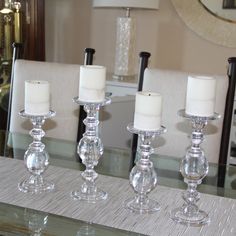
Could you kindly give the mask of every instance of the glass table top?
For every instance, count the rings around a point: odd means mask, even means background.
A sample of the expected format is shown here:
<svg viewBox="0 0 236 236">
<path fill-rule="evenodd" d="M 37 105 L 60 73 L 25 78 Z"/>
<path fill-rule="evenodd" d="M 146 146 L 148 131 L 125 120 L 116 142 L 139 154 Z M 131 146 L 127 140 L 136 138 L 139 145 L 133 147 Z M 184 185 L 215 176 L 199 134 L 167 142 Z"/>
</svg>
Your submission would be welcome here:
<svg viewBox="0 0 236 236">
<path fill-rule="evenodd" d="M 33 235 L 37 236 L 42 235 L 73 235 L 77 236 L 84 235 L 101 235 L 105 236 L 120 235 L 142 235 L 136 233 L 103 226 L 73 219 L 46 213 L 26 208 L 0 203 L 0 235 Z M 100 174 L 124 178 L 128 179 L 130 170 L 132 169 L 130 150 L 126 150 L 108 147 L 105 147 L 104 153 L 95 170 Z M 84 166 L 81 162 L 76 152 L 77 143 L 49 138 L 44 138 L 43 140 L 50 155 L 50 164 L 56 166 L 72 169 L 80 170 L 84 170 Z M 236 166 L 227 166 L 223 169 L 226 171 L 223 188 L 218 186 L 218 177 L 219 165 L 210 163 L 208 176 L 204 178 L 203 182 L 198 188 L 199 192 L 232 198 L 236 198 Z M 162 156 L 154 154 L 151 157 L 157 172 L 159 185 L 183 189 L 187 189 L 179 170 L 180 159 L 174 157 Z M 0 131 L 0 147 L 1 151 L 0 155 L 11 158 L 22 159 L 25 151 L 32 140 L 29 135 L 21 134 L 9 134 L 6 142 L 3 141 L 5 133 Z"/>
<path fill-rule="evenodd" d="M 142 234 L 135 233 L 99 225 L 72 219 L 31 209 L 0 203 L 0 236 L 25 236 L 27 235 L 38 236 L 42 235 L 47 236 L 112 236 L 141 236 Z"/>
<path fill-rule="evenodd" d="M 203 183 L 197 187 L 200 193 L 201 192 L 225 197 L 236 198 L 236 166 L 231 165 L 221 166 L 210 162 L 208 175 L 203 179 Z M 94 168 L 100 174 L 129 179 L 130 171 L 132 167 L 131 155 L 130 150 L 121 149 L 109 147 L 105 147 L 103 156 L 100 160 L 98 166 Z M 80 161 L 78 154 L 76 152 L 77 147 L 76 143 L 68 141 L 49 138 L 44 138 L 43 140 L 50 155 L 50 164 L 71 169 L 84 170 L 84 166 Z M 161 185 L 176 188 L 185 189 L 187 185 L 183 182 L 183 178 L 180 173 L 179 170 L 180 159 L 175 157 L 163 156 L 152 154 L 151 159 L 157 172 L 159 185 Z M 29 135 L 12 133 L 9 136 L 5 153 L 0 154 L 12 158 L 23 159 L 24 153 L 32 139 Z M 219 185 L 218 176 L 219 171 L 225 171 L 225 178 L 221 181 L 221 185 Z"/>
</svg>

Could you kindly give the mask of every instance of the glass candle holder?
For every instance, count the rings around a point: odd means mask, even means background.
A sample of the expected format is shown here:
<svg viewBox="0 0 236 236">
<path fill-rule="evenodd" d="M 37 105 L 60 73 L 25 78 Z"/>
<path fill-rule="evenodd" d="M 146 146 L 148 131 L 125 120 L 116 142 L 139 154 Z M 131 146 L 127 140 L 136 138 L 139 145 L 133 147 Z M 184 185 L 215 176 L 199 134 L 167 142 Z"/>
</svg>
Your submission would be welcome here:
<svg viewBox="0 0 236 236">
<path fill-rule="evenodd" d="M 98 136 L 97 131 L 97 127 L 99 123 L 98 116 L 98 112 L 101 106 L 104 106 L 111 103 L 110 97 L 106 97 L 104 101 L 99 103 L 89 103 L 81 101 L 76 97 L 73 101 L 84 106 L 84 110 L 86 111 L 87 115 L 86 119 L 84 121 L 85 126 L 87 127 L 82 139 L 79 142 L 77 149 L 78 154 L 82 160 L 82 162 L 86 167 L 85 171 L 83 171 L 81 175 L 84 181 L 84 182 L 79 190 L 72 191 L 71 195 L 74 199 L 87 201 L 88 202 L 94 203 L 99 200 L 105 200 L 108 196 L 106 192 L 97 187 L 95 182 L 98 177 L 98 175 L 94 169 L 103 153 L 103 145 L 101 140 Z"/>
<path fill-rule="evenodd" d="M 151 146 L 151 142 L 155 137 L 160 135 L 165 132 L 166 132 L 166 128 L 162 126 L 157 130 L 153 131 L 149 131 L 141 130 L 134 128 L 133 123 L 132 123 L 127 126 L 127 128 L 131 133 L 138 134 L 139 142 L 137 150 L 141 158 L 137 161 L 135 166 L 131 169 L 129 180 L 131 185 L 133 189 L 136 194 L 136 196 L 126 200 L 124 203 L 125 208 L 130 210 L 135 213 L 142 214 L 149 213 L 153 213 L 160 210 L 160 206 L 158 202 L 154 200 L 148 198 L 147 194 L 152 191 L 155 187 L 157 183 L 157 175 L 152 162 L 150 159 L 150 155 L 153 153 L 153 149 Z"/>
<path fill-rule="evenodd" d="M 41 140 L 45 133 L 42 128 L 42 126 L 45 122 L 45 120 L 56 115 L 54 111 L 49 111 L 49 113 L 45 115 L 33 115 L 27 114 L 24 110 L 19 113 L 21 117 L 30 119 L 33 125 L 33 129 L 29 133 L 33 138 L 33 142 L 29 146 L 24 155 L 24 162 L 26 167 L 30 174 L 31 174 L 29 178 L 19 183 L 18 186 L 19 190 L 23 192 L 34 193 L 48 192 L 54 190 L 54 184 L 51 182 L 44 179 L 42 175 L 48 167 L 49 163 L 49 155 L 45 148 L 45 144 L 43 144 Z"/>
<path fill-rule="evenodd" d="M 210 221 L 208 214 L 204 211 L 199 209 L 196 203 L 200 200 L 200 195 L 197 190 L 197 185 L 201 184 L 202 180 L 208 173 L 209 166 L 204 152 L 200 146 L 204 139 L 204 135 L 203 131 L 209 120 L 215 120 L 220 118 L 220 115 L 216 113 L 212 116 L 208 117 L 192 116 L 185 113 L 185 110 L 181 110 L 177 113 L 181 116 L 191 121 L 192 126 L 191 147 L 187 151 L 185 155 L 180 164 L 180 172 L 184 178 L 184 182 L 188 185 L 187 190 L 183 194 L 183 199 L 185 202 L 182 206 L 171 211 L 171 218 L 175 221 L 184 224 L 193 226 L 197 226 L 209 223 Z"/>
</svg>

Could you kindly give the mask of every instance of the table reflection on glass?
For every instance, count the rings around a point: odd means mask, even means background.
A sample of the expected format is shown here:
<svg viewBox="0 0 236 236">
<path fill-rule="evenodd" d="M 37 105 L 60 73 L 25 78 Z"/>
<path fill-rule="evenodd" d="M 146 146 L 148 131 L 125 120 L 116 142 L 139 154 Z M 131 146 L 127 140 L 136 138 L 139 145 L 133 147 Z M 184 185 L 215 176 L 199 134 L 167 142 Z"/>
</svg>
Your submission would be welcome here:
<svg viewBox="0 0 236 236">
<path fill-rule="evenodd" d="M 132 236 L 140 236 L 143 234 L 139 234 L 122 230 L 112 228 L 100 225 L 73 219 L 43 212 L 27 208 L 20 207 L 11 205 L 10 204 L 0 203 L 0 235 L 13 235 L 22 236 L 31 235 L 38 236 L 42 235 L 59 236 L 83 236 L 87 235 L 94 236 L 123 236 L 127 235 Z"/>
</svg>

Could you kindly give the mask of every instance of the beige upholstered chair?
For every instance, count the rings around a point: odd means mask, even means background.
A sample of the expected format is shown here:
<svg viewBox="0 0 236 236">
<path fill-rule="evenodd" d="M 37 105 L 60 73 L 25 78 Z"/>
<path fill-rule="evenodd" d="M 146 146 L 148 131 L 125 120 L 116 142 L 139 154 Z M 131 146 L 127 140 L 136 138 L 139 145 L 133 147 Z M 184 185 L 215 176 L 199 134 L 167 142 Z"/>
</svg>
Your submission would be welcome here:
<svg viewBox="0 0 236 236">
<path fill-rule="evenodd" d="M 14 66 L 14 76 L 12 85 L 13 87 L 10 124 L 9 128 L 10 132 L 15 132 L 25 134 L 27 134 L 32 127 L 32 125 L 29 120 L 21 118 L 18 114 L 20 110 L 24 109 L 24 80 L 45 80 L 49 81 L 51 90 L 51 109 L 57 112 L 54 118 L 46 120 L 45 124 L 43 127 L 46 133 L 45 137 L 51 137 L 75 142 L 77 137 L 79 110 L 79 106 L 72 101 L 72 98 L 78 95 L 79 77 L 79 71 L 80 67 L 79 65 L 55 63 L 43 62 L 24 60 L 16 60 Z M 11 142 L 14 142 L 15 147 L 19 146 L 19 148 L 25 148 L 27 141 L 24 142 L 22 139 L 12 139 Z M 67 151 L 64 149 L 62 150 L 57 150 L 62 152 Z"/>
<path fill-rule="evenodd" d="M 168 131 L 157 139 L 159 141 L 154 145 L 158 146 L 157 153 L 161 155 L 166 155 L 178 157 L 182 157 L 186 154 L 186 149 L 190 144 L 191 124 L 183 118 L 179 117 L 177 113 L 179 110 L 185 108 L 185 101 L 188 73 L 177 71 L 154 69 L 146 68 L 144 73 L 143 86 L 142 90 L 152 91 L 161 93 L 163 97 L 162 124 L 166 127 Z M 221 114 L 222 118 L 218 120 L 209 123 L 206 128 L 205 133 L 205 140 L 202 145 L 202 146 L 205 151 L 208 161 L 218 163 L 219 157 L 223 121 L 226 98 L 228 86 L 228 80 L 227 76 L 221 76 L 211 75 L 217 79 L 216 100 L 216 106 L 215 111 Z"/>
</svg>

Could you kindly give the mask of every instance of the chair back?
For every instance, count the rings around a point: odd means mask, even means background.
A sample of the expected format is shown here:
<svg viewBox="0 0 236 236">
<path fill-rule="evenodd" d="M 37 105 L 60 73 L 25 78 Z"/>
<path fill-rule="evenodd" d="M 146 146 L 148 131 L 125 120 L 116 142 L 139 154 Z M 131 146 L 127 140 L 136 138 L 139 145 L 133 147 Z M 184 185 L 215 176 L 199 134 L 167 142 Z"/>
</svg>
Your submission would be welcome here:
<svg viewBox="0 0 236 236">
<path fill-rule="evenodd" d="M 57 63 L 43 62 L 24 60 L 16 60 L 14 66 L 14 74 L 13 87 L 10 124 L 10 132 L 28 133 L 31 128 L 32 130 L 32 124 L 27 120 L 21 118 L 18 114 L 20 110 L 24 109 L 24 84 L 25 80 L 46 80 L 50 82 L 51 96 L 51 109 L 56 111 L 56 116 L 52 119 L 46 120 L 44 127 L 47 137 L 52 137 L 60 139 L 75 141 L 77 136 L 78 116 L 78 105 L 72 102 L 72 98 L 78 94 L 79 76 L 80 66 L 78 65 Z"/>
<path fill-rule="evenodd" d="M 12 91 L 14 76 L 14 67 L 15 61 L 16 59 L 20 59 L 21 57 L 23 44 L 19 43 L 13 43 L 12 47 L 13 47 L 12 65 L 11 72 L 11 81 L 9 95 L 8 111 L 7 118 L 7 124 L 6 131 L 9 131 L 9 127 L 11 114 L 11 110 L 12 96 Z"/>
<path fill-rule="evenodd" d="M 187 85 L 187 79 L 190 74 L 185 72 L 175 71 L 171 70 L 151 69 L 147 68 L 144 73 L 143 90 L 158 92 L 163 96 L 162 124 L 167 127 L 167 132 L 158 138 L 155 144 L 157 147 L 156 152 L 161 155 L 166 155 L 178 157 L 184 157 L 186 150 L 190 145 L 191 126 L 190 122 L 178 116 L 178 111 L 185 108 L 185 101 Z M 219 158 L 223 121 L 224 113 L 226 101 L 226 97 L 228 88 L 228 81 L 227 76 L 220 76 L 212 75 L 217 80 L 216 97 L 216 102 L 215 111 L 220 114 L 221 114 L 222 118 L 213 122 L 211 122 L 206 126 L 205 135 L 205 140 L 202 145 L 209 162 L 213 162 L 218 163 Z"/>
</svg>

